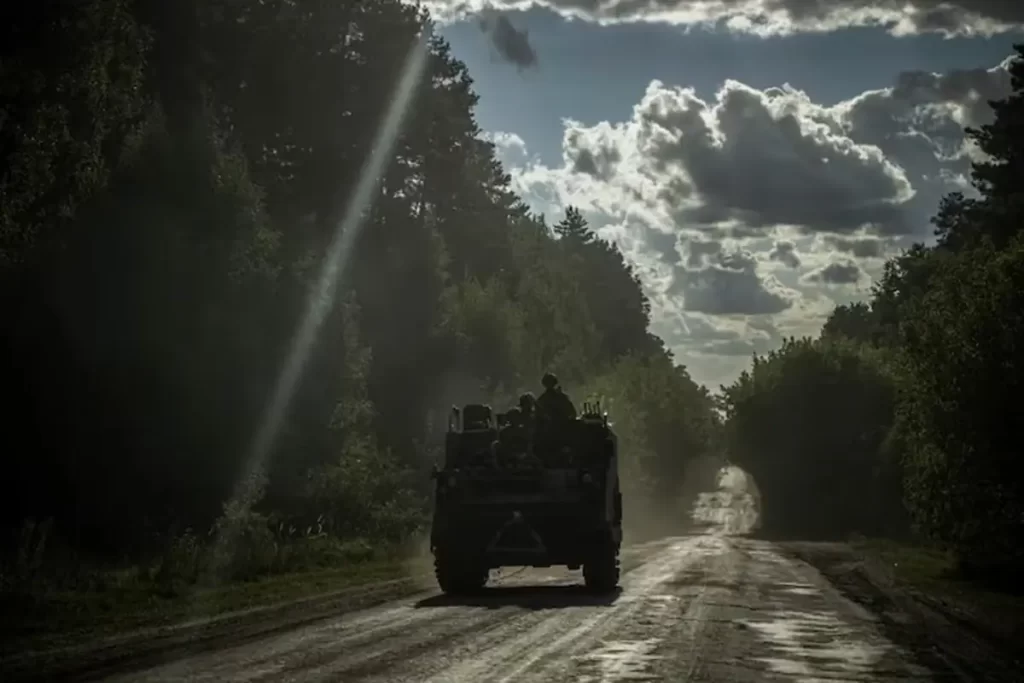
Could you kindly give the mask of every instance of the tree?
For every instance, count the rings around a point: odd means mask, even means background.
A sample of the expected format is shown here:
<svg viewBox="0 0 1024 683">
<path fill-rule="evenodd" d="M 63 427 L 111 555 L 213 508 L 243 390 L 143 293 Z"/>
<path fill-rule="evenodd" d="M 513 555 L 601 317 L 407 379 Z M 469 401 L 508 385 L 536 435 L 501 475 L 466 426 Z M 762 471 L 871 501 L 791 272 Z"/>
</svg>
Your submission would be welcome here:
<svg viewBox="0 0 1024 683">
<path fill-rule="evenodd" d="M 89 0 L 64 7 L 52 2 L 6 5 L 0 16 L 0 69 L 4 103 L 0 139 L 4 163 L 0 183 L 0 267 L 23 262 L 32 246 L 53 245 L 68 235 L 69 225 L 82 205 L 105 187 L 111 168 L 117 164 L 123 142 L 140 122 L 145 105 L 142 83 L 149 47 L 147 36 L 133 19 L 128 0 Z"/>
<path fill-rule="evenodd" d="M 836 306 L 822 327 L 821 338 L 844 338 L 865 343 L 872 343 L 876 341 L 879 333 L 877 320 L 870 305 L 864 302 L 855 302 L 851 304 Z"/>
<path fill-rule="evenodd" d="M 570 248 L 576 248 L 593 243 L 596 237 L 577 207 L 570 206 L 565 209 L 565 218 L 554 226 L 554 233 L 569 243 Z"/>
<path fill-rule="evenodd" d="M 1024 471 L 1018 456 L 1020 433 L 1015 424 L 1019 409 L 1011 398 L 1024 381 L 1018 360 L 1018 341 L 1024 337 L 1024 244 L 1017 238 L 1001 253 L 991 247 L 974 249 L 951 261 L 933 280 L 933 287 L 913 304 L 902 327 L 901 344 L 914 380 L 905 390 L 902 411 L 908 426 L 907 478 L 910 509 L 923 530 L 959 551 L 966 562 L 1023 561 Z"/>
<path fill-rule="evenodd" d="M 990 102 L 995 116 L 992 122 L 977 128 L 966 128 L 968 138 L 986 158 L 972 164 L 972 183 L 982 196 L 978 199 L 966 199 L 962 193 L 953 193 L 943 200 L 939 213 L 934 221 L 940 246 L 956 250 L 974 247 L 989 241 L 999 248 L 1005 247 L 1021 230 L 1020 218 L 1024 209 L 1024 193 L 1021 189 L 1019 179 L 1024 167 L 1024 145 L 1021 141 L 1020 127 L 1024 117 L 1024 44 L 1013 46 L 1017 54 L 1009 63 L 1012 93 L 1005 100 Z"/>
<path fill-rule="evenodd" d="M 754 358 L 753 367 L 724 390 L 729 460 L 753 475 L 762 496 L 762 528 L 769 533 L 807 537 L 841 537 L 855 530 L 865 533 L 887 530 L 900 521 L 898 475 L 879 456 L 892 426 L 896 396 L 896 382 L 881 353 L 870 351 L 847 339 L 819 340 L 787 339 L 780 350 Z"/>
<path fill-rule="evenodd" d="M 623 424 L 634 419 L 644 475 L 656 492 L 671 495 L 691 454 L 704 451 L 716 424 L 709 400 L 648 330 L 650 307 L 638 277 L 617 246 L 599 238 L 573 209 L 562 238 L 529 212 L 474 121 L 475 95 L 467 69 L 432 31 L 427 13 L 398 0 L 327 4 L 296 0 L 162 4 L 93 0 L 60 14 L 47 2 L 8 25 L 46 45 L 70 39 L 72 59 L 54 61 L 11 33 L 2 68 L 16 93 L 3 138 L 6 253 L 19 267 L 5 270 L 4 320 L 0 384 L 13 406 L 10 440 L 27 446 L 5 473 L 1 522 L 8 529 L 28 518 L 50 518 L 61 542 L 93 556 L 146 558 L 212 533 L 219 541 L 205 551 L 213 576 L 248 577 L 283 568 L 292 528 L 315 529 L 317 539 L 385 545 L 404 539 L 424 521 L 427 464 L 444 440 L 434 416 L 456 401 L 508 402 L 553 367 L 568 385 L 581 385 L 597 376 L 620 401 Z M 375 184 L 334 297 L 321 297 L 324 258 L 399 82 L 410 64 L 421 64 L 409 110 L 393 137 L 395 150 Z M 310 308 L 323 318 L 316 334 L 292 344 Z M 38 235 L 53 236 L 60 249 L 29 250 Z M 287 405 L 277 405 L 280 386 L 290 387 Z M 301 374 L 283 374 L 300 355 Z M 38 137 L 49 153 L 32 153 Z"/>
</svg>

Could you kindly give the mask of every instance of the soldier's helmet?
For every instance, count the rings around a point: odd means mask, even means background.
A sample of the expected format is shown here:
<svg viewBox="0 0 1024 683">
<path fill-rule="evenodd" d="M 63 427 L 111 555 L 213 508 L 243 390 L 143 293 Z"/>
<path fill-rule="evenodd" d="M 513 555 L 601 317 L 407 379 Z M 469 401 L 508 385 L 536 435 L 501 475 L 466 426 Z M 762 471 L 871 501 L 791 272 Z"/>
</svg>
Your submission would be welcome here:
<svg viewBox="0 0 1024 683">
<path fill-rule="evenodd" d="M 519 397 L 518 406 L 523 414 L 528 414 L 532 413 L 535 407 L 536 400 L 534 394 L 531 392 L 526 392 Z"/>
<path fill-rule="evenodd" d="M 553 389 L 559 385 L 558 378 L 552 373 L 548 372 L 543 376 L 542 381 L 542 385 L 545 389 L 549 390 Z"/>
<path fill-rule="evenodd" d="M 506 415 L 509 425 L 514 426 L 521 426 L 523 419 L 523 415 L 521 410 L 517 407 L 513 407 L 506 412 Z"/>
</svg>

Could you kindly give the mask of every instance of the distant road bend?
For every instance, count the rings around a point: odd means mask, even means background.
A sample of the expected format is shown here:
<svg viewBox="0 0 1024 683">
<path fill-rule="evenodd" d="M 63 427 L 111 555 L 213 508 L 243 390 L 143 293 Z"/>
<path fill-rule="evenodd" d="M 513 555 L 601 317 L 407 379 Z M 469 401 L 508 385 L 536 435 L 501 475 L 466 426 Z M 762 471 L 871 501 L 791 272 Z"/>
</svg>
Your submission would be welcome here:
<svg viewBox="0 0 1024 683">
<path fill-rule="evenodd" d="M 219 651 L 199 653 L 159 667 L 106 679 L 127 683 L 159 681 L 260 682 L 430 683 L 535 682 L 605 683 L 623 681 L 822 681 L 880 681 L 983 680 L 933 673 L 907 650 L 886 638 L 881 619 L 841 595 L 819 571 L 771 543 L 729 534 L 736 527 L 735 515 L 705 514 L 705 532 L 626 548 L 620 594 L 599 600 L 582 592 L 578 572 L 530 569 L 499 574 L 483 597 L 455 601 L 432 591 Z M 710 504 L 734 504 L 735 496 L 715 494 Z"/>
</svg>

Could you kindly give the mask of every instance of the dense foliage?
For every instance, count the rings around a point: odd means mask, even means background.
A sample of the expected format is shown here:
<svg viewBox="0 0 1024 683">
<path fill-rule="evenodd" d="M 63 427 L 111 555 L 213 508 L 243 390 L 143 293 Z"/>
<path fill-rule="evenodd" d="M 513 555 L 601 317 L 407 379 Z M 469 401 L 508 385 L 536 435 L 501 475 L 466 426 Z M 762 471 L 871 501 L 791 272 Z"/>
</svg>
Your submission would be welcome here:
<svg viewBox="0 0 1024 683">
<path fill-rule="evenodd" d="M 594 233 L 575 209 L 553 230 L 523 205 L 474 121 L 472 80 L 421 11 L 397 0 L 367 0 L 362 3 L 86 0 L 78 3 L 16 3 L 3 10 L 0 209 L 3 327 L 0 381 L 7 412 L 0 508 L 6 579 L 18 580 L 54 555 L 65 569 L 82 559 L 152 561 L 166 573 L 246 576 L 289 567 L 299 536 L 332 548 L 331 542 L 395 543 L 408 538 L 423 524 L 430 483 L 425 470 L 438 454 L 446 410 L 453 402 L 508 401 L 551 369 L 577 394 L 600 392 L 622 422 L 633 503 L 674 495 L 688 459 L 714 449 L 716 418 L 712 402 L 648 330 L 649 302 L 620 250 Z M 374 152 L 389 151 L 380 174 L 370 174 Z M 327 258 L 343 233 L 339 263 Z"/>
<path fill-rule="evenodd" d="M 1024 566 L 1024 463 L 1021 459 L 1020 405 L 1015 397 L 1024 379 L 1020 352 L 1024 331 L 1024 159 L 1024 45 L 1011 65 L 1013 92 L 1006 100 L 993 103 L 995 122 L 966 132 L 987 158 L 973 165 L 974 199 L 955 192 L 944 199 L 935 218 L 937 240 L 933 247 L 919 244 L 889 261 L 868 302 L 836 307 L 817 340 L 789 341 L 780 351 L 755 359 L 753 368 L 724 392 L 732 457 L 755 474 L 765 502 L 765 524 L 780 533 L 822 532 L 874 531 L 899 524 L 904 509 L 917 529 L 957 552 L 966 567 L 986 571 Z"/>
</svg>

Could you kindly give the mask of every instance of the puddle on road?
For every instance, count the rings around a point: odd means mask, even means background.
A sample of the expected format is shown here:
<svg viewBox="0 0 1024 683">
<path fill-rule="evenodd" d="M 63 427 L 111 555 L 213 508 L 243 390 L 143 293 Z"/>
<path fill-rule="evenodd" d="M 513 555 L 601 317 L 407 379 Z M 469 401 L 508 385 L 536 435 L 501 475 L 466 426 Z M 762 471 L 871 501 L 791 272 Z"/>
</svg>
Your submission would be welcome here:
<svg viewBox="0 0 1024 683">
<path fill-rule="evenodd" d="M 782 656 L 756 658 L 773 672 L 793 677 L 801 683 L 844 677 L 855 678 L 870 676 L 889 650 L 889 646 L 865 642 L 853 628 L 834 616 L 827 614 L 791 611 L 768 612 L 765 619 L 745 620 L 744 625 L 762 636 L 767 643 Z"/>
<path fill-rule="evenodd" d="M 585 668 L 597 671 L 577 676 L 577 683 L 612 683 L 620 681 L 641 681 L 654 680 L 658 678 L 649 672 L 654 661 L 664 658 L 653 653 L 661 641 L 660 637 L 641 640 L 621 641 L 607 641 L 598 649 L 586 655 L 574 658 Z"/>
<path fill-rule="evenodd" d="M 650 595 L 658 593 L 658 588 L 669 584 L 686 566 L 695 562 L 700 558 L 718 555 L 728 551 L 729 547 L 727 542 L 719 538 L 696 537 L 674 542 L 663 553 L 653 560 L 623 575 L 621 586 L 625 594 Z"/>
</svg>

